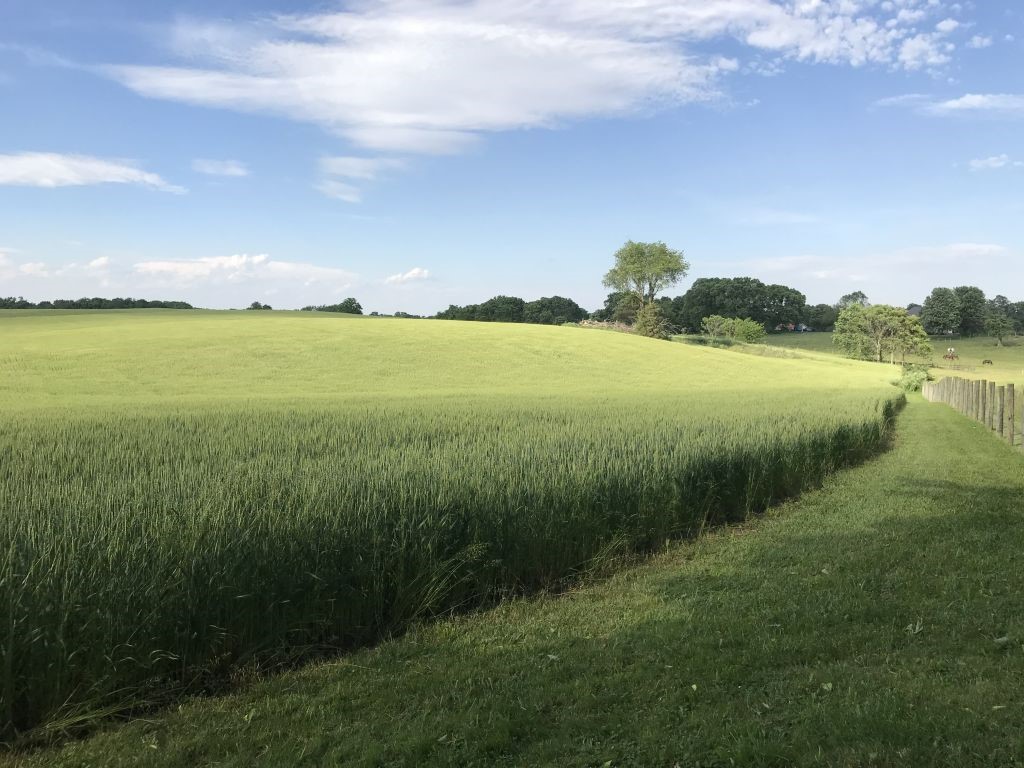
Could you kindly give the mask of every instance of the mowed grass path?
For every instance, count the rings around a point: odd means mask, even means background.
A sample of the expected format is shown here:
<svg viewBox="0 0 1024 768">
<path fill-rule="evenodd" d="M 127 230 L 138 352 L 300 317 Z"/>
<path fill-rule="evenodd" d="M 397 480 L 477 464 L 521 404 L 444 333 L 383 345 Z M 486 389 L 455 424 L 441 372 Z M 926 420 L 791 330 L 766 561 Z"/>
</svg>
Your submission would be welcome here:
<svg viewBox="0 0 1024 768">
<path fill-rule="evenodd" d="M 1021 718 L 1024 705 L 1024 528 L 1024 457 L 944 406 L 926 404 L 915 396 L 902 416 L 894 450 L 753 523 L 672 548 L 652 561 L 570 594 L 514 601 L 488 612 L 428 626 L 371 650 L 257 683 L 237 695 L 192 702 L 170 713 L 21 760 L 23 766 L 292 766 L 533 765 L 654 766 L 1008 766 L 1024 760 Z"/>
</svg>

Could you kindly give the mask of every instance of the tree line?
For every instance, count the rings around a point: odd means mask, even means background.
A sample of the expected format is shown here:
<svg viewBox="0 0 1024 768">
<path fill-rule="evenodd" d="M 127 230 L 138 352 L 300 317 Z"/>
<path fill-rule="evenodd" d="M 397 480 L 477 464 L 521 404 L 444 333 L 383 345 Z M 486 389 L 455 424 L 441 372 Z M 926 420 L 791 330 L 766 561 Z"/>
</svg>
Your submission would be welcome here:
<svg viewBox="0 0 1024 768">
<path fill-rule="evenodd" d="M 922 321 L 926 330 L 933 335 L 958 335 L 968 337 L 983 335 L 993 336 L 1000 345 L 1006 337 L 1024 333 L 1024 301 L 1013 302 L 1003 295 L 998 295 L 989 301 L 982 289 L 972 286 L 961 286 L 954 288 L 937 287 L 933 290 L 920 309 Z"/>
<path fill-rule="evenodd" d="M 435 315 L 436 319 L 556 325 L 579 322 L 588 318 L 590 314 L 573 300 L 559 296 L 545 297 L 529 302 L 517 297 L 500 295 L 481 303 L 462 306 L 452 305 Z"/>
<path fill-rule="evenodd" d="M 0 309 L 129 309 L 152 308 L 175 309 L 194 309 L 192 305 L 183 301 L 150 300 L 118 297 L 110 299 L 96 297 L 75 299 L 56 299 L 52 301 L 30 302 L 21 297 L 0 297 Z"/>
<path fill-rule="evenodd" d="M 349 297 L 338 303 L 327 305 L 311 305 L 302 307 L 301 311 L 312 311 L 342 313 L 358 315 L 363 315 L 363 309 L 361 305 L 355 298 Z M 265 308 L 269 309 L 271 307 L 267 306 Z"/>
</svg>

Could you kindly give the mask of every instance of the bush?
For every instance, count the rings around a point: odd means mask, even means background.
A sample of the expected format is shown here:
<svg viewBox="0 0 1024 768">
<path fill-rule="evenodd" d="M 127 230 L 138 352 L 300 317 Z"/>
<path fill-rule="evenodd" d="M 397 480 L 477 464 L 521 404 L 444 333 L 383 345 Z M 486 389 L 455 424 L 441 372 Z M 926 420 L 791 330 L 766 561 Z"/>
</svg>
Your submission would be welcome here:
<svg viewBox="0 0 1024 768">
<path fill-rule="evenodd" d="M 767 334 L 763 325 L 751 319 L 727 318 L 717 315 L 704 317 L 701 324 L 704 333 L 713 338 L 721 338 L 748 343 L 760 343 L 765 339 Z"/>
<path fill-rule="evenodd" d="M 910 365 L 905 368 L 901 377 L 893 382 L 893 384 L 906 392 L 918 392 L 922 390 L 924 383 L 933 380 L 926 366 L 914 365 Z"/>
<path fill-rule="evenodd" d="M 636 314 L 636 320 L 634 326 L 634 332 L 647 337 L 665 340 L 670 338 L 673 330 L 670 323 L 657 303 L 649 303 L 640 309 Z"/>
</svg>

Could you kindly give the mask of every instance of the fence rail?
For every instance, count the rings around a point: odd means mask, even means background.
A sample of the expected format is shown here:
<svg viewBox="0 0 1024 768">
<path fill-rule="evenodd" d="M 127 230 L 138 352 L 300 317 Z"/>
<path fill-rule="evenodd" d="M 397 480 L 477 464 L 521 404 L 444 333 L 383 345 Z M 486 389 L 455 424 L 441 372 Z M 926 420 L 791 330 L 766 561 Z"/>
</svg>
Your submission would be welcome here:
<svg viewBox="0 0 1024 768">
<path fill-rule="evenodd" d="M 1017 398 L 1014 384 L 1001 385 L 985 380 L 973 380 L 956 377 L 948 377 L 935 382 L 926 382 L 923 388 L 924 397 L 930 402 L 945 403 L 961 413 L 981 423 L 1012 445 L 1024 447 L 1024 406 L 1024 397 Z"/>
</svg>

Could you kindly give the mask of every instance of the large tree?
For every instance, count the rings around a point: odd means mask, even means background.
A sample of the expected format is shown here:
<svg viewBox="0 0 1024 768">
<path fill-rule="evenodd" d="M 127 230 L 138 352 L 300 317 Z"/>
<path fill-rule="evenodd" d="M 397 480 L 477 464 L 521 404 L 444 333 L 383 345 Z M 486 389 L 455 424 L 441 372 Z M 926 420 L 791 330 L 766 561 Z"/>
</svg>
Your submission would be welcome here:
<svg viewBox="0 0 1024 768">
<path fill-rule="evenodd" d="M 637 298 L 641 307 L 653 302 L 658 293 L 676 283 L 688 274 L 689 265 L 684 258 L 682 252 L 671 249 L 663 242 L 646 243 L 627 241 L 615 254 L 615 264 L 605 275 L 603 281 L 604 285 L 617 291 L 631 293 Z"/>
<path fill-rule="evenodd" d="M 997 346 L 1002 346 L 1004 339 L 1014 333 L 1014 325 L 1005 312 L 994 309 L 989 311 L 985 324 L 985 333 L 990 336 L 996 339 Z"/>
<path fill-rule="evenodd" d="M 887 354 L 894 361 L 897 354 L 904 358 L 908 354 L 930 354 L 931 349 L 925 331 L 918 318 L 911 317 L 904 309 L 885 305 L 864 306 L 859 304 L 851 304 L 840 312 L 833 336 L 834 345 L 851 357 L 865 358 L 881 362 Z"/>
<path fill-rule="evenodd" d="M 985 323 L 988 312 L 988 306 L 984 292 L 979 288 L 971 286 L 961 286 L 953 289 L 959 301 L 960 317 L 960 333 L 964 336 L 976 336 L 984 333 Z"/>
<path fill-rule="evenodd" d="M 960 328 L 960 302 L 955 292 L 948 288 L 939 287 L 934 289 L 925 300 L 922 311 L 921 318 L 925 328 L 930 334 L 940 335 L 958 332 Z"/>
</svg>

